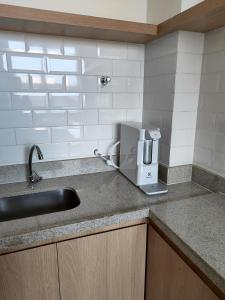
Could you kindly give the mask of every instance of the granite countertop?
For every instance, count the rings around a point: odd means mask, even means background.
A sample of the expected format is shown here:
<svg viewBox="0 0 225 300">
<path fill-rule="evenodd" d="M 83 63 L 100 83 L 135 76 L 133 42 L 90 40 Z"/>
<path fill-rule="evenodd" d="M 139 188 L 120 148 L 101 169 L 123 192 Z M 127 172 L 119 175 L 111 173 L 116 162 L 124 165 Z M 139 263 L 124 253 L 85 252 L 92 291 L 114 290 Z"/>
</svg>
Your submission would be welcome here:
<svg viewBox="0 0 225 300">
<path fill-rule="evenodd" d="M 70 210 L 38 216 L 4 222 L 0 222 L 0 253 L 8 252 L 18 247 L 27 247 L 51 241 L 69 235 L 109 225 L 150 217 L 154 223 L 164 231 L 167 235 L 220 289 L 225 293 L 225 196 L 213 193 L 192 182 L 173 185 L 169 186 L 169 193 L 156 196 L 147 196 L 117 171 L 57 178 L 44 180 L 32 189 L 25 183 L 0 184 L 0 196 L 9 196 L 50 190 L 62 187 L 69 187 L 75 189 L 80 199 L 80 205 L 76 208 Z"/>
<path fill-rule="evenodd" d="M 87 230 L 137 219 L 149 217 L 149 208 L 151 204 L 183 199 L 199 195 L 209 194 L 208 191 L 196 184 L 190 183 L 179 184 L 170 186 L 167 194 L 149 197 L 136 187 L 133 184 L 117 171 L 108 172 L 57 178 L 44 180 L 37 185 L 32 189 L 25 183 L 16 183 L 0 185 L 0 196 L 8 196 L 20 194 L 31 193 L 55 189 L 61 187 L 70 187 L 75 189 L 80 199 L 80 205 L 76 208 L 70 210 L 27 218 L 8 221 L 0 223 L 0 253 L 1 253 L 20 246 L 28 247 L 39 242 L 54 240 L 63 236 L 68 235 Z"/>
<path fill-rule="evenodd" d="M 158 204 L 154 205 L 150 207 L 150 218 L 167 236 L 171 240 L 176 244 L 179 248 L 203 273 L 207 274 L 208 278 L 225 294 L 225 195 L 213 193 L 207 195 L 203 195 L 185 199 L 181 201 L 176 201 Z"/>
</svg>

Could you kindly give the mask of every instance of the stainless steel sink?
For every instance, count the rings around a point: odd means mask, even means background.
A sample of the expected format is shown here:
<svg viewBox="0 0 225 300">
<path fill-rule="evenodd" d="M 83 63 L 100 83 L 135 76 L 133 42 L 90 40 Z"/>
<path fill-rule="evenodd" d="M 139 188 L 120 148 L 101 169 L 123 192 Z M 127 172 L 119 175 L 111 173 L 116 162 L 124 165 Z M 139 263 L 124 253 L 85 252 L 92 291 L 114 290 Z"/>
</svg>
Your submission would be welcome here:
<svg viewBox="0 0 225 300">
<path fill-rule="evenodd" d="M 0 198 L 0 222 L 15 219 L 23 218 L 45 214 L 62 211 L 69 210 L 76 207 L 80 205 L 80 200 L 75 190 L 68 188 L 63 188 L 54 190 L 36 193 L 15 196 L 9 197 L 4 197 Z"/>
</svg>

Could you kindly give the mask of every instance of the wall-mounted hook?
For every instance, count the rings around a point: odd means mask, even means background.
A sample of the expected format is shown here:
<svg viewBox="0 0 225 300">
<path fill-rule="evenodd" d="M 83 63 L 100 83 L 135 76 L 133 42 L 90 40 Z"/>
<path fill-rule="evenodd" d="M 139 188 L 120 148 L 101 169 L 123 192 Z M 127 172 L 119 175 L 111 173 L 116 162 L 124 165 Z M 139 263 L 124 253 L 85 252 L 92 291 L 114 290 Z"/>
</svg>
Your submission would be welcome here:
<svg viewBox="0 0 225 300">
<path fill-rule="evenodd" d="M 109 76 L 101 76 L 100 81 L 101 85 L 104 86 L 108 85 L 111 81 L 111 77 Z"/>
</svg>

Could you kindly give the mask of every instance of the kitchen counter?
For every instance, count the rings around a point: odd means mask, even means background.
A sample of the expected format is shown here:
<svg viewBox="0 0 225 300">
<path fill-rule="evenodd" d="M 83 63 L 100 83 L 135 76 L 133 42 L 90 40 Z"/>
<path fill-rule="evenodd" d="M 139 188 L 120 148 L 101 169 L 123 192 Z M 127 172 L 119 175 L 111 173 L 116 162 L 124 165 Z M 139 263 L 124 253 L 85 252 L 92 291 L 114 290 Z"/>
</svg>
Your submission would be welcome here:
<svg viewBox="0 0 225 300">
<path fill-rule="evenodd" d="M 150 211 L 150 218 L 154 224 L 156 224 L 167 237 L 170 240 L 186 255 L 192 263 L 200 269 L 225 295 L 225 195 L 224 195 L 214 193 L 206 195 L 189 198 L 179 201 L 169 202 L 151 206 Z"/>
<path fill-rule="evenodd" d="M 8 252 L 20 246 L 24 248 L 35 245 L 46 243 L 56 239 L 65 238 L 65 236 L 107 226 L 150 217 L 153 222 L 175 243 L 180 250 L 204 272 L 215 285 L 225 292 L 225 196 L 213 193 L 192 182 L 173 185 L 169 186 L 169 193 L 153 196 L 147 196 L 117 171 L 108 172 L 57 178 L 44 180 L 32 189 L 25 183 L 4 184 L 0 186 L 0 196 L 10 196 L 20 194 L 32 193 L 55 189 L 61 187 L 70 187 L 75 189 L 80 199 L 81 203 L 78 207 L 70 210 L 49 214 L 4 222 L 0 222 L 0 253 Z"/>
<path fill-rule="evenodd" d="M 10 196 L 20 194 L 31 193 L 55 189 L 61 187 L 70 187 L 75 189 L 80 199 L 80 205 L 76 208 L 70 210 L 27 218 L 8 221 L 0 223 L 0 252 L 23 245 L 28 247 L 39 242 L 51 240 L 67 235 L 87 230 L 137 219 L 149 217 L 149 208 L 151 204 L 178 200 L 200 195 L 208 194 L 209 192 L 198 185 L 191 183 L 178 184 L 169 187 L 169 193 L 152 197 L 147 196 L 116 170 L 111 172 L 107 172 L 43 180 L 32 189 L 25 183 L 17 183 L 0 185 L 0 196 Z"/>
</svg>

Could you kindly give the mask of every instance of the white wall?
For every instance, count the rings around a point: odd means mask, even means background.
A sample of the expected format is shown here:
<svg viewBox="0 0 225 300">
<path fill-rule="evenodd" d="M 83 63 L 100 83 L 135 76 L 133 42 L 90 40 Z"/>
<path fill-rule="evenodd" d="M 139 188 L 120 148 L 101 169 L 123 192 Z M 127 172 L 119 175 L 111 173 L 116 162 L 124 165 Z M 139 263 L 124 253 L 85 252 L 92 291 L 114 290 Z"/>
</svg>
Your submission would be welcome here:
<svg viewBox="0 0 225 300">
<path fill-rule="evenodd" d="M 106 154 L 108 147 L 118 139 L 118 123 L 129 121 L 142 121 L 142 113 L 144 58 L 144 45 L 70 38 L 8 32 L 0 31 L 0 166 L 27 162 L 27 149 L 34 143 L 38 143 L 43 151 L 45 160 L 57 160 L 74 158 L 93 157 L 95 147 L 101 152 Z M 108 86 L 102 87 L 99 82 L 100 75 L 111 75 L 111 81 Z"/>
<path fill-rule="evenodd" d="M 37 0 L 1 0 L 0 3 L 30 7 L 44 9 L 80 14 L 94 16 L 116 19 L 131 21 L 141 22 L 145 23 L 147 15 L 147 0 Z"/>
<path fill-rule="evenodd" d="M 147 21 L 148 23 L 157 24 L 158 24 L 170 18 L 179 13 L 180 13 L 181 9 L 181 0 L 171 0 L 167 1 L 163 0 L 148 0 L 148 4 Z"/>
<path fill-rule="evenodd" d="M 178 14 L 183 11 L 184 11 L 197 4 L 203 1 L 204 0 L 171 0 L 167 1 L 163 0 L 148 0 L 148 2 L 147 23 L 158 24 Z"/>
<path fill-rule="evenodd" d="M 200 4 L 198 3 L 205 1 L 203 0 L 182 0 L 181 3 L 181 11 L 184 11 L 195 5 Z"/>
<path fill-rule="evenodd" d="M 199 107 L 198 112 L 197 129 L 196 134 L 194 163 L 200 166 L 220 175 L 225 176 L 225 27 L 220 29 L 207 33 L 205 37 L 205 43 L 203 65 L 203 70 L 201 82 Z"/>
</svg>

